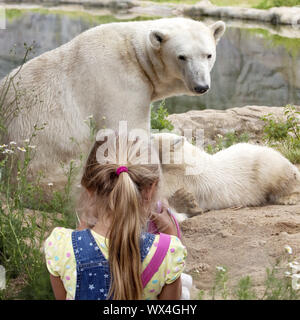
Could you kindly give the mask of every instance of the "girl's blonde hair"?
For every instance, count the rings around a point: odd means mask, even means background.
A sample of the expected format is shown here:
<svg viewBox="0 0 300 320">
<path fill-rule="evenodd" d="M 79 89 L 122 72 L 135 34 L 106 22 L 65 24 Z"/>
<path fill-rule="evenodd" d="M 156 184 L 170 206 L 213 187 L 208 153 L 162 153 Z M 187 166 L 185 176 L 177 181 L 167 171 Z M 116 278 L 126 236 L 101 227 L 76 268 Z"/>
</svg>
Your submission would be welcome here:
<svg viewBox="0 0 300 320">
<path fill-rule="evenodd" d="M 111 222 L 107 237 L 109 241 L 109 261 L 111 277 L 111 284 L 108 296 L 116 300 L 135 300 L 142 299 L 143 288 L 141 281 L 142 266 L 140 250 L 141 233 L 146 224 L 149 213 L 145 204 L 145 199 L 143 199 L 142 192 L 160 179 L 160 168 L 159 164 L 134 164 L 137 157 L 137 153 L 143 152 L 138 147 L 139 143 L 138 139 L 134 142 L 127 145 L 127 151 L 117 148 L 120 141 L 120 136 L 117 136 L 116 143 L 112 148 L 114 150 L 105 150 L 106 155 L 110 152 L 110 157 L 115 153 L 117 161 L 115 163 L 104 156 L 98 156 L 97 151 L 107 141 L 97 141 L 92 148 L 86 163 L 81 181 L 83 188 L 81 196 L 79 200 L 81 205 L 80 212 L 80 219 L 91 227 L 101 218 L 107 219 Z M 124 162 L 120 163 L 120 159 L 128 154 L 126 165 L 129 172 L 123 172 L 118 176 L 116 171 L 119 166 L 124 164 Z"/>
</svg>

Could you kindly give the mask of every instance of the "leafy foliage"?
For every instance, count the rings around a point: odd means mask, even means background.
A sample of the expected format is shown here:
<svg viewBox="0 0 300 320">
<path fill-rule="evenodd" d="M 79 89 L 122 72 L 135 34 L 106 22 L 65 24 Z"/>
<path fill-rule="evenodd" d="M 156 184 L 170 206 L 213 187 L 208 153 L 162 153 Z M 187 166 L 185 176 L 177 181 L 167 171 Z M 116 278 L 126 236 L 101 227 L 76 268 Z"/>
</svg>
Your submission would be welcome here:
<svg viewBox="0 0 300 320">
<path fill-rule="evenodd" d="M 162 101 L 157 110 L 154 110 L 154 108 L 155 107 L 151 106 L 151 128 L 154 129 L 161 131 L 163 130 L 167 130 L 171 131 L 175 128 L 174 127 L 171 122 L 167 119 L 168 115 L 169 115 L 166 107 L 165 106 L 165 101 Z"/>
</svg>

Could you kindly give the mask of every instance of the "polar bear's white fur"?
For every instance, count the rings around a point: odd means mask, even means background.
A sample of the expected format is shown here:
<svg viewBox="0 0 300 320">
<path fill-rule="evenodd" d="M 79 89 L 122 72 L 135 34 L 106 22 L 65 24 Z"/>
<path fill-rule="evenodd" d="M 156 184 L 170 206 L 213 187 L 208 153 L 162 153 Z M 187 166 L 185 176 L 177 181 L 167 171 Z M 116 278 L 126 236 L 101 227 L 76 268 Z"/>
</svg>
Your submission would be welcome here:
<svg viewBox="0 0 300 320">
<path fill-rule="evenodd" d="M 174 164 L 162 164 L 164 183 L 162 190 L 165 198 L 170 199 L 176 191 L 183 188 L 193 195 L 200 208 L 204 211 L 209 210 L 243 206 L 260 206 L 268 203 L 281 204 L 293 204 L 300 201 L 300 175 L 299 170 L 278 152 L 271 148 L 247 143 L 240 143 L 232 146 L 213 155 L 208 154 L 199 148 L 188 142 L 186 138 L 168 133 L 154 134 L 155 139 L 162 141 L 170 141 L 171 162 L 176 152 L 184 157 L 182 163 Z M 164 152 L 169 152 L 167 147 L 165 151 L 160 143 L 160 159 Z M 178 218 L 181 220 L 187 217 L 186 215 Z"/>
<path fill-rule="evenodd" d="M 99 26 L 84 32 L 69 42 L 56 49 L 45 53 L 27 62 L 14 81 L 19 93 L 17 101 L 20 108 L 18 114 L 8 124 L 7 141 L 20 141 L 30 137 L 35 124 L 47 123 L 45 130 L 39 131 L 33 142 L 37 147 L 37 153 L 30 167 L 32 173 L 42 170 L 50 181 L 55 182 L 64 179 L 58 162 L 68 163 L 72 158 L 78 158 L 80 148 L 85 154 L 90 146 L 89 136 L 90 130 L 84 121 L 89 115 L 93 115 L 98 129 L 104 125 L 114 130 L 118 129 L 119 121 L 124 120 L 128 121 L 128 129 L 137 128 L 150 131 L 150 102 L 171 96 L 184 94 L 189 95 L 203 94 L 210 86 L 210 73 L 216 58 L 216 45 L 225 30 L 225 25 L 221 20 L 208 27 L 200 22 L 184 18 L 172 18 L 148 21 L 113 23 Z M 3 106 L 3 110 L 14 104 L 15 94 L 14 87 L 11 86 Z M 0 84 L 0 93 L 4 84 L 3 80 Z M 71 143 L 70 138 L 74 139 L 78 143 Z M 11 74 L 16 74 L 17 68 Z"/>
</svg>

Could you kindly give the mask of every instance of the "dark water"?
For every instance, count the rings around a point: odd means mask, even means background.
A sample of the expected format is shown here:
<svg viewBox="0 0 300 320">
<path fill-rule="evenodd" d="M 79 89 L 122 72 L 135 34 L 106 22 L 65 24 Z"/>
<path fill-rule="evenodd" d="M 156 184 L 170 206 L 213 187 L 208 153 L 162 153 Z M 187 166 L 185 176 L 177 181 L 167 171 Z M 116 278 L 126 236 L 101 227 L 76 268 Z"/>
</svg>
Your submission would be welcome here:
<svg viewBox="0 0 300 320">
<path fill-rule="evenodd" d="M 207 94 L 201 97 L 189 97 L 185 96 L 170 98 L 165 101 L 170 113 L 178 113 L 187 111 L 191 109 L 202 109 L 206 108 L 223 109 L 248 105 L 282 106 L 289 103 L 300 105 L 300 40 L 273 35 L 264 29 L 250 29 L 229 27 L 217 48 L 217 60 L 212 73 L 212 88 Z M 21 63 L 24 52 L 24 42 L 30 44 L 35 40 L 36 46 L 32 57 L 57 47 L 67 42 L 80 33 L 91 27 L 104 23 L 117 20 L 112 16 L 92 16 L 87 14 L 75 13 L 50 12 L 46 10 L 29 11 L 7 10 L 7 30 L 0 30 L 0 78 L 4 77 L 8 72 Z M 10 54 L 12 48 L 14 53 Z"/>
</svg>

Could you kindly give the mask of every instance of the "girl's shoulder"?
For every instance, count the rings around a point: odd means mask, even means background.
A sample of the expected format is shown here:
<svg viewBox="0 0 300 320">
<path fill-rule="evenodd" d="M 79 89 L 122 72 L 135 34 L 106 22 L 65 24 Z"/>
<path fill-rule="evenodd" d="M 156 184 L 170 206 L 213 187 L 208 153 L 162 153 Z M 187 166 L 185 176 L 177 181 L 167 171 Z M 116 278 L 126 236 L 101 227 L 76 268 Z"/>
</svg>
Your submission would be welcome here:
<svg viewBox="0 0 300 320">
<path fill-rule="evenodd" d="M 170 236 L 170 243 L 168 252 L 172 253 L 176 252 L 173 250 L 181 250 L 186 253 L 186 248 L 183 244 L 181 240 L 176 236 L 172 235 L 168 235 Z M 154 244 L 156 247 L 159 242 L 160 236 L 160 234 L 155 234 L 154 243 Z"/>
<path fill-rule="evenodd" d="M 45 242 L 45 247 L 48 243 L 48 246 L 50 246 L 55 243 L 63 242 L 64 241 L 68 239 L 66 238 L 71 238 L 71 235 L 74 230 L 72 229 L 65 228 L 61 227 L 57 227 L 53 229 L 51 233 L 48 237 Z"/>
<path fill-rule="evenodd" d="M 60 227 L 56 227 L 51 233 L 45 241 L 44 246 L 44 251 L 47 263 L 47 266 L 50 273 L 55 276 L 60 276 L 61 265 L 65 262 L 64 260 L 69 258 L 73 255 L 71 235 L 74 230 Z"/>
</svg>

